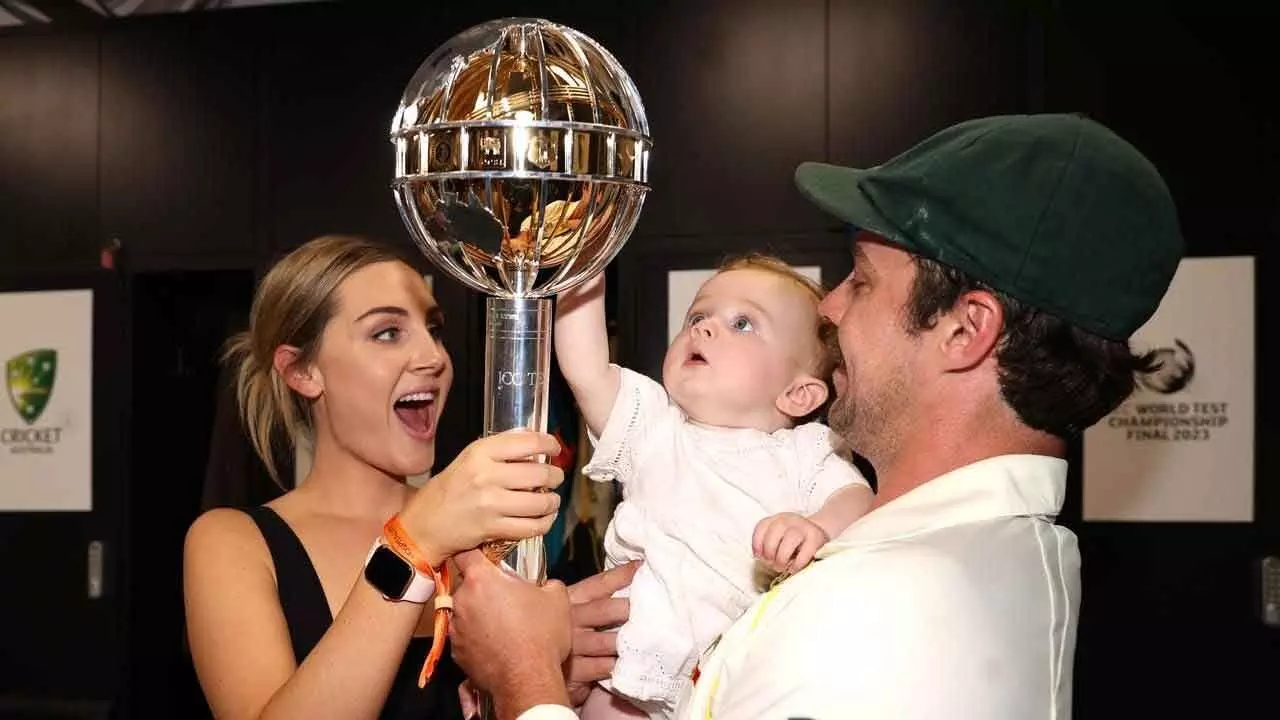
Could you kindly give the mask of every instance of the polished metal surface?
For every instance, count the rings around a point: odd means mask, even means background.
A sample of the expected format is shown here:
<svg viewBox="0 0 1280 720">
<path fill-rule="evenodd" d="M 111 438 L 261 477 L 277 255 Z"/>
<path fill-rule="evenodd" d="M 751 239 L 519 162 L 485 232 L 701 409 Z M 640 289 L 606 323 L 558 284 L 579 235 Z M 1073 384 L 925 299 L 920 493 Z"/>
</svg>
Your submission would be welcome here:
<svg viewBox="0 0 1280 720">
<path fill-rule="evenodd" d="M 551 321 L 550 296 L 576 286 L 605 268 L 634 231 L 646 195 L 651 144 L 644 106 L 631 79 L 612 54 L 593 39 L 569 27 L 535 18 L 504 18 L 467 29 L 441 46 L 424 61 L 409 83 L 394 117 L 390 137 L 394 150 L 393 193 L 402 218 L 415 243 L 434 264 L 470 288 L 488 295 L 486 329 L 485 434 L 520 428 L 546 431 Z M 490 544 L 484 549 L 524 577 L 541 583 L 547 577 L 541 538 L 516 545 Z"/>
<path fill-rule="evenodd" d="M 575 285 L 597 273 L 616 255 L 636 225 L 646 194 L 651 141 L 644 108 L 635 86 L 615 58 L 594 40 L 570 28 L 538 19 L 503 19 L 464 31 L 432 54 L 412 78 L 394 118 L 391 136 L 395 149 L 394 193 L 401 215 L 416 243 L 434 262 L 476 290 L 503 297 L 547 297 Z"/>
<path fill-rule="evenodd" d="M 548 419 L 548 386 L 551 361 L 552 300 L 544 298 L 509 298 L 489 297 L 486 301 L 486 329 L 485 366 L 493 370 L 486 374 L 484 392 L 484 431 L 487 436 L 514 427 L 546 429 Z M 521 576 L 539 583 L 546 581 L 545 547 L 540 537 L 515 543 L 493 543 L 485 548 L 486 555 L 496 563 L 506 559 L 509 566 Z"/>
</svg>

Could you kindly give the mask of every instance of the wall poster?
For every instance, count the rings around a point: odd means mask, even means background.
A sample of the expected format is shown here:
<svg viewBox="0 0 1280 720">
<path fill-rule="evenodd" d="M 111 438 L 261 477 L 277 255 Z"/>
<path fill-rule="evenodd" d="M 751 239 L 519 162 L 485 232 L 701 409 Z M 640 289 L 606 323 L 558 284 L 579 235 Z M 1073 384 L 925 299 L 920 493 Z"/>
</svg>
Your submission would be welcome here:
<svg viewBox="0 0 1280 720">
<path fill-rule="evenodd" d="M 1255 328 L 1254 259 L 1250 257 L 1185 258 L 1158 311 L 1133 339 L 1134 350 L 1156 350 L 1162 363 L 1160 370 L 1144 379 L 1127 402 L 1086 432 L 1083 441 L 1083 520 L 1092 521 L 1252 522 L 1254 515 Z"/>
<path fill-rule="evenodd" d="M 5 400 L 0 400 L 0 511 L 88 511 L 92 509 L 93 329 L 94 300 L 92 289 L 0 293 L 0 358 L 4 371 Z"/>
</svg>

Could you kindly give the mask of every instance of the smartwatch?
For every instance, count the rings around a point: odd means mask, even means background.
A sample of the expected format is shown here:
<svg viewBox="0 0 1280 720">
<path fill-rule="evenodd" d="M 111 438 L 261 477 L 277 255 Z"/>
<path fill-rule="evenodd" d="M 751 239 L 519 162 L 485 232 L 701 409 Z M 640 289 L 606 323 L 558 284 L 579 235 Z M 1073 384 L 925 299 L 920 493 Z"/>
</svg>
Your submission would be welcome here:
<svg viewBox="0 0 1280 720">
<path fill-rule="evenodd" d="M 364 576 L 367 582 L 388 600 L 425 604 L 436 589 L 435 580 L 421 572 L 407 559 L 403 557 L 387 544 L 380 536 L 371 549 L 365 563 Z"/>
</svg>

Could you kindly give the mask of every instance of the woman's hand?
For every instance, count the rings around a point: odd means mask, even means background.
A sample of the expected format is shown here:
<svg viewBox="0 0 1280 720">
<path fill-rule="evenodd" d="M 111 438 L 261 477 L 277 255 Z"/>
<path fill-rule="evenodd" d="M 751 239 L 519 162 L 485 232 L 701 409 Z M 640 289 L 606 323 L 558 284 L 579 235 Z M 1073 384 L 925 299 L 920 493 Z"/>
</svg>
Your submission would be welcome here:
<svg viewBox="0 0 1280 720">
<path fill-rule="evenodd" d="M 449 466 L 429 480 L 411 499 L 401 514 L 403 522 L 428 561 L 437 566 L 447 558 L 491 540 L 518 540 L 545 534 L 554 522 L 561 501 L 558 494 L 544 491 L 558 487 L 563 480 L 563 471 L 550 463 L 535 461 L 537 455 L 552 457 L 560 452 L 560 444 L 552 435 L 527 431 L 511 431 L 482 438 L 468 445 Z"/>
</svg>

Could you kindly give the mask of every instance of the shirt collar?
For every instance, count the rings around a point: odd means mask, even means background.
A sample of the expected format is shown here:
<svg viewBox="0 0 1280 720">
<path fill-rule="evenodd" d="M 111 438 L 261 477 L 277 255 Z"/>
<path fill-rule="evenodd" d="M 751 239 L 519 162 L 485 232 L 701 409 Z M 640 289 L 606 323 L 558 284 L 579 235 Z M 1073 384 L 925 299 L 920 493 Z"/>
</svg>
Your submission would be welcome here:
<svg viewBox="0 0 1280 720">
<path fill-rule="evenodd" d="M 999 456 L 982 460 L 943 474 L 872 511 L 854 523 L 816 554 L 819 559 L 849 548 L 901 538 L 947 527 L 1003 517 L 1024 516 L 1056 517 L 1064 501 L 1067 470 L 1066 459 L 1040 455 L 1021 454 Z"/>
</svg>

